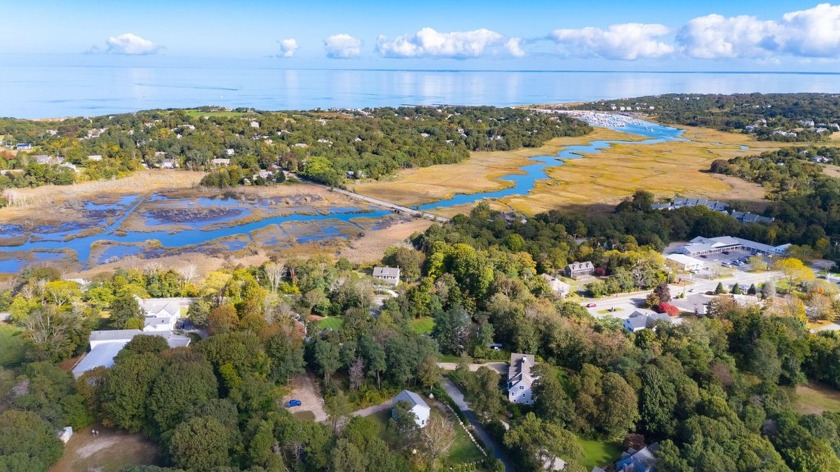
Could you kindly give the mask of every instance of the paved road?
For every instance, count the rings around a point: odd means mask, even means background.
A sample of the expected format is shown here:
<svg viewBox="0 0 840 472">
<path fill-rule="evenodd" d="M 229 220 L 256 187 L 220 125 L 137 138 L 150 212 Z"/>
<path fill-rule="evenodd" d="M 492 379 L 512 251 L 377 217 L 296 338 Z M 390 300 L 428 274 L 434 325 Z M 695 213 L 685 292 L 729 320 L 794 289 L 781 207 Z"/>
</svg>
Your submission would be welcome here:
<svg viewBox="0 0 840 472">
<path fill-rule="evenodd" d="M 443 387 L 446 392 L 452 399 L 456 405 L 462 412 L 473 428 L 476 435 L 493 456 L 501 460 L 503 463 L 507 472 L 512 472 L 514 469 L 500 447 L 495 442 L 479 422 L 477 417 L 466 402 L 463 394 L 455 384 L 450 379 L 444 379 L 443 383 Z"/>
<path fill-rule="evenodd" d="M 669 285 L 672 297 L 676 296 L 684 291 L 687 295 L 693 293 L 703 293 L 707 291 L 713 291 L 720 282 L 728 291 L 735 282 L 744 285 L 758 284 L 771 280 L 778 280 L 784 276 L 780 271 L 773 271 L 752 273 L 737 271 L 733 276 L 717 279 L 701 279 L 687 285 Z M 587 299 L 581 304 L 596 303 L 595 307 L 589 308 L 589 313 L 596 317 L 612 316 L 618 318 L 627 318 L 634 311 L 643 305 L 646 297 L 651 291 L 644 291 L 598 299 Z M 616 311 L 605 314 L 601 312 L 610 308 Z"/>
<path fill-rule="evenodd" d="M 398 213 L 425 218 L 436 222 L 445 223 L 449 221 L 448 218 L 423 211 L 421 211 L 393 203 L 341 189 L 333 187 L 329 187 L 325 185 L 307 180 L 295 174 L 290 174 L 299 180 L 304 181 L 327 188 L 332 191 L 343 195 L 349 198 L 362 201 L 377 206 L 392 210 Z"/>
<path fill-rule="evenodd" d="M 509 366 L 507 362 L 490 362 L 483 364 L 469 364 L 469 370 L 473 372 L 478 370 L 481 367 L 487 367 L 502 375 L 507 375 Z M 438 362 L 437 365 L 441 370 L 448 371 L 453 371 L 457 369 L 458 364 L 450 362 Z"/>
</svg>

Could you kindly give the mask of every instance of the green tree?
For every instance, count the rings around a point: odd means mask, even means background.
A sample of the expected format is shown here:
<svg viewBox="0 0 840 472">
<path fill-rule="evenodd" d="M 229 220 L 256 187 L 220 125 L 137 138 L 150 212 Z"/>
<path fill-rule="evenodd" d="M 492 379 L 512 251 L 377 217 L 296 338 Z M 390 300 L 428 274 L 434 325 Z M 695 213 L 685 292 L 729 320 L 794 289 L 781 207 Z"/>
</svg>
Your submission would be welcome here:
<svg viewBox="0 0 840 472">
<path fill-rule="evenodd" d="M 329 386 L 331 377 L 341 366 L 339 349 L 337 345 L 327 340 L 319 339 L 315 341 L 314 354 L 314 358 L 323 377 L 325 384 Z"/>
<path fill-rule="evenodd" d="M 500 379 L 498 373 L 487 367 L 483 366 L 469 376 L 466 385 L 466 394 L 472 408 L 481 419 L 488 420 L 494 417 L 501 411 L 502 405 L 502 398 L 499 386 Z"/>
<path fill-rule="evenodd" d="M 295 338 L 282 334 L 278 334 L 269 339 L 266 346 L 266 354 L 271 361 L 271 369 L 270 378 L 276 382 L 286 384 L 290 378 L 303 373 L 305 365 L 303 345 L 301 341 Z"/>
<path fill-rule="evenodd" d="M 101 397 L 104 421 L 108 424 L 133 432 L 148 431 L 147 414 L 148 399 L 154 382 L 162 372 L 164 362 L 155 354 L 147 353 L 131 356 L 127 356 L 118 360 L 103 381 Z"/>
<path fill-rule="evenodd" d="M 548 363 L 540 363 L 535 367 L 538 377 L 533 386 L 534 411 L 543 420 L 555 423 L 563 427 L 567 427 L 574 417 L 574 409 L 573 404 L 566 392 L 558 377 L 560 373 Z"/>
<path fill-rule="evenodd" d="M 9 410 L 0 414 L 0 467 L 11 472 L 47 471 L 49 467 L 59 459 L 63 452 L 63 445 L 56 435 L 56 428 L 33 412 L 29 412 Z"/>
<path fill-rule="evenodd" d="M 533 413 L 528 413 L 520 424 L 513 427 L 504 434 L 504 444 L 516 453 L 519 462 L 527 471 L 541 471 L 545 469 L 545 464 L 555 465 L 559 459 L 566 462 L 565 470 L 573 472 L 586 470 L 579 464 L 583 457 L 583 452 L 574 434 L 553 423 L 546 422 L 540 419 Z"/>
<path fill-rule="evenodd" d="M 726 292 L 726 290 L 723 285 L 722 282 L 719 282 L 716 287 L 714 291 L 714 294 L 725 294 Z"/>
<path fill-rule="evenodd" d="M 179 424 L 175 429 L 168 444 L 168 450 L 174 466 L 182 468 L 199 471 L 228 466 L 231 462 L 230 450 L 234 445 L 234 437 L 230 430 L 223 425 L 219 420 L 211 417 L 196 417 Z"/>
<path fill-rule="evenodd" d="M 110 314 L 108 320 L 111 327 L 117 329 L 124 329 L 132 327 L 142 327 L 142 320 L 145 315 L 135 295 L 126 291 L 116 297 L 113 301 L 110 307 Z"/>
<path fill-rule="evenodd" d="M 210 363 L 201 359 L 193 361 L 177 361 L 164 368 L 162 373 L 155 382 L 148 400 L 149 412 L 159 432 L 166 432 L 173 428 L 180 422 L 187 407 L 193 404 L 201 404 L 218 397 L 218 383 Z"/>
</svg>

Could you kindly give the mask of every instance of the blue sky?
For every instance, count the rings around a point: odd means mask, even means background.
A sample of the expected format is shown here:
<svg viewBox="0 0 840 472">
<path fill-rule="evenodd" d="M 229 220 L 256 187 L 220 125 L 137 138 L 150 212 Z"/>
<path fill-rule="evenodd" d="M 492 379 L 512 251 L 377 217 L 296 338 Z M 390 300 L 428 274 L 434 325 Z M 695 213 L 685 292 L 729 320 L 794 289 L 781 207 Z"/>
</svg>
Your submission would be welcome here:
<svg viewBox="0 0 840 472">
<path fill-rule="evenodd" d="M 255 59 L 272 57 L 281 67 L 503 69 L 696 70 L 840 70 L 840 5 L 808 1 L 740 0 L 695 2 L 604 0 L 597 2 L 556 0 L 548 1 L 431 1 L 416 2 L 374 1 L 246 1 L 240 2 L 151 0 L 135 2 L 76 0 L 72 2 L 35 0 L 16 2 L 6 1 L 0 38 L 0 54 L 34 56 L 88 54 L 131 57 L 139 62 L 187 57 Z"/>
</svg>

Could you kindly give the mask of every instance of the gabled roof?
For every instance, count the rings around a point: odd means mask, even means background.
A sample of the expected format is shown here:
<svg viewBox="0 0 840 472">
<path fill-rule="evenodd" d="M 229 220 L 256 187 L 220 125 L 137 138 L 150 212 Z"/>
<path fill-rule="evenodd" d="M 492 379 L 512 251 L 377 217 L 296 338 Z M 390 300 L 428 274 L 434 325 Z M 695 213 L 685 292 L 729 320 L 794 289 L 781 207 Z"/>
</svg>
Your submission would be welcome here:
<svg viewBox="0 0 840 472">
<path fill-rule="evenodd" d="M 571 270 L 583 270 L 594 269 L 594 264 L 590 261 L 584 261 L 582 262 L 575 262 L 567 265 L 567 267 Z"/>
<path fill-rule="evenodd" d="M 395 405 L 399 402 L 402 401 L 406 402 L 411 405 L 411 409 L 416 406 L 420 406 L 424 408 L 429 409 L 428 405 L 421 396 L 414 392 L 406 390 L 402 390 L 392 401 L 392 404 Z"/>
<path fill-rule="evenodd" d="M 533 379 L 531 370 L 535 363 L 533 354 L 511 353 L 510 364 L 508 371 L 508 382 L 509 384 L 518 382 L 522 380 L 526 380 Z"/>
<path fill-rule="evenodd" d="M 114 359 L 126 344 L 123 342 L 109 342 L 98 345 L 94 348 L 74 367 L 72 371 L 75 377 L 79 377 L 84 373 L 97 367 L 112 367 L 114 363 Z"/>
<path fill-rule="evenodd" d="M 146 313 L 157 314 L 163 311 L 170 316 L 180 317 L 180 309 L 181 305 L 177 300 L 163 298 L 157 299 L 141 299 L 140 303 L 142 308 Z"/>
<path fill-rule="evenodd" d="M 374 267 L 373 272 L 373 277 L 389 277 L 387 278 L 395 277 L 399 278 L 400 274 L 400 268 L 382 267 Z"/>
</svg>

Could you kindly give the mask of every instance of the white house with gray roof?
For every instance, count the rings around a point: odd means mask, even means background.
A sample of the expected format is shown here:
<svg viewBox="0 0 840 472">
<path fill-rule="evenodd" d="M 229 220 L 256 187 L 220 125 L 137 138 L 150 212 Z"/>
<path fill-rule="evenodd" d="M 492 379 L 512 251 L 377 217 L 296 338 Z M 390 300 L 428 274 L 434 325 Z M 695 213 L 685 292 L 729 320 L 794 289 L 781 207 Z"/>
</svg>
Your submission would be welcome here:
<svg viewBox="0 0 840 472">
<path fill-rule="evenodd" d="M 422 428 L 426 426 L 428 423 L 431 411 L 429 405 L 425 402 L 421 396 L 414 392 L 406 390 L 402 390 L 392 401 L 392 406 L 396 406 L 397 403 L 404 402 L 408 404 L 409 410 L 415 415 L 416 419 L 415 421 L 418 427 Z M 392 409 L 392 418 L 395 412 Z"/>
<path fill-rule="evenodd" d="M 508 373 L 508 380 L 507 384 L 508 394 L 508 398 L 511 403 L 525 404 L 529 405 L 533 403 L 532 386 L 537 377 L 533 376 L 532 369 L 535 364 L 534 356 L 529 354 L 516 353 L 512 353 Z"/>
<path fill-rule="evenodd" d="M 656 322 L 662 321 L 671 324 L 679 324 L 683 321 L 678 318 L 671 317 L 664 313 L 645 314 L 637 311 L 634 311 L 628 318 L 624 320 L 623 326 L 628 332 L 635 333 L 647 329 L 652 328 Z"/>
<path fill-rule="evenodd" d="M 374 267 L 373 272 L 373 277 L 376 279 L 396 287 L 400 282 L 400 268 L 384 267 Z"/>
</svg>

